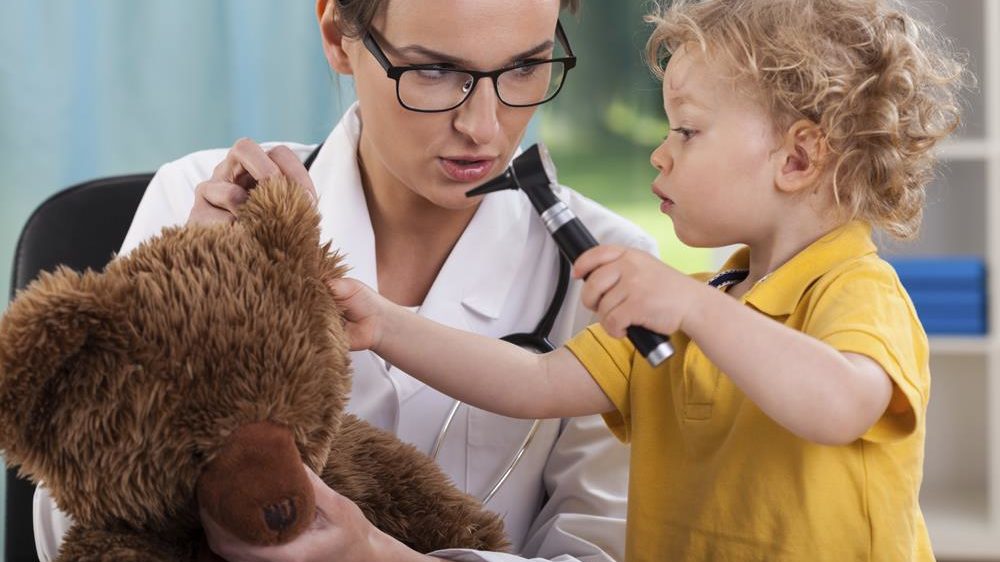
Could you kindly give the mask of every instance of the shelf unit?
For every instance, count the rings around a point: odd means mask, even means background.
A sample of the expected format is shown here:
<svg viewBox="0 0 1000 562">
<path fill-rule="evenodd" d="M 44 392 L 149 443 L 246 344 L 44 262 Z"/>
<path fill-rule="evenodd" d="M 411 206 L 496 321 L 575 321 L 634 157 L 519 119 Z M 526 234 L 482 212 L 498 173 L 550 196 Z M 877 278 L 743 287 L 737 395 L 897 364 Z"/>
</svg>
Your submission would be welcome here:
<svg viewBox="0 0 1000 562">
<path fill-rule="evenodd" d="M 927 441 L 921 504 L 938 560 L 1000 560 L 1000 339 L 996 336 L 1000 321 L 1000 0 L 908 0 L 925 19 L 941 29 L 961 49 L 969 53 L 970 68 L 978 80 L 978 88 L 967 93 L 963 128 L 938 151 L 942 162 L 938 180 L 930 187 L 921 237 L 914 243 L 884 245 L 884 253 L 926 255 L 957 254 L 983 257 L 986 265 L 989 334 L 981 337 L 957 337 L 931 336 L 932 391 L 927 420 Z"/>
</svg>

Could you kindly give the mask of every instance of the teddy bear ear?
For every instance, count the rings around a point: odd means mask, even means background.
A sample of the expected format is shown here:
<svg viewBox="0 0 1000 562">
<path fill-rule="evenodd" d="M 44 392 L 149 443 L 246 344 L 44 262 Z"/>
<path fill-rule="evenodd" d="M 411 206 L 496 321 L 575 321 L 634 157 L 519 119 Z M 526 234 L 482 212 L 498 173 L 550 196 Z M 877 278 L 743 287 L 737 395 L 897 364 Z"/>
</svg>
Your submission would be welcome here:
<svg viewBox="0 0 1000 562">
<path fill-rule="evenodd" d="M 126 321 L 121 293 L 125 288 L 124 282 L 114 283 L 100 274 L 89 272 L 82 275 L 62 266 L 53 273 L 44 273 L 17 296 L 0 320 L 0 450 L 12 464 L 23 464 L 30 459 L 32 445 L 43 440 L 51 415 L 59 406 L 58 395 L 65 382 L 60 378 L 72 376 L 74 363 L 87 349 L 106 350 L 116 345 L 125 347 Z"/>
<path fill-rule="evenodd" d="M 299 262 L 306 260 L 319 265 L 316 261 L 323 256 L 319 243 L 320 237 L 319 214 L 311 197 L 306 189 L 284 176 L 276 176 L 262 181 L 251 191 L 250 198 L 238 213 L 238 220 L 276 260 Z"/>
</svg>

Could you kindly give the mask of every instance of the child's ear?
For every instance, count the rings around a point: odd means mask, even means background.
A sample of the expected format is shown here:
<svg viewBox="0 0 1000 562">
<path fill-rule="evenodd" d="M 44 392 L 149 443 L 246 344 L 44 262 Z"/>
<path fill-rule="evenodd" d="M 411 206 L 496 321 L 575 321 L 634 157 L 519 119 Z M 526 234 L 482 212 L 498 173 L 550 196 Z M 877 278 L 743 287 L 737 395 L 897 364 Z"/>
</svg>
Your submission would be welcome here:
<svg viewBox="0 0 1000 562">
<path fill-rule="evenodd" d="M 827 145 L 822 131 L 818 125 L 807 119 L 800 119 L 791 125 L 783 136 L 779 154 L 778 168 L 776 174 L 775 183 L 779 190 L 789 193 L 800 191 L 814 186 L 820 181 L 827 155 Z"/>
<path fill-rule="evenodd" d="M 349 57 L 343 46 L 345 38 L 339 26 L 339 15 L 336 5 L 338 0 L 317 0 L 316 8 L 318 21 L 322 39 L 324 52 L 329 64 L 333 70 L 341 74 L 352 75 L 353 71 Z"/>
</svg>

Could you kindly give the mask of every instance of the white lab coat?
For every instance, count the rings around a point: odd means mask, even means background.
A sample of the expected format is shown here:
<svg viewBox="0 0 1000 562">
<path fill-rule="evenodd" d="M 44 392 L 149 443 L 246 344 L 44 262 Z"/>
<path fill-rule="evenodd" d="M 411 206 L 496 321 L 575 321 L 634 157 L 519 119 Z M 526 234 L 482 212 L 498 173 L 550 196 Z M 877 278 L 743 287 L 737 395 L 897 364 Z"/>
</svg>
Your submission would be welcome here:
<svg viewBox="0 0 1000 562">
<path fill-rule="evenodd" d="M 519 464 L 487 507 L 502 516 L 515 553 L 541 560 L 611 561 L 624 559 L 628 449 L 614 439 L 598 416 L 544 421 Z M 492 336 L 531 331 L 548 306 L 558 275 L 557 250 L 524 194 L 505 191 L 487 195 L 442 268 L 417 313 L 447 325 Z M 374 238 L 355 158 L 361 126 L 355 105 L 330 134 L 309 172 L 319 194 L 322 236 L 346 255 L 350 276 L 377 287 Z M 393 367 L 371 352 L 352 352 L 354 379 L 348 410 L 429 453 L 453 400 Z M 532 422 L 507 418 L 462 405 L 437 456 L 440 465 L 457 487 L 477 497 L 483 497 L 516 451 Z M 193 204 L 195 188 L 227 154 L 226 148 L 194 153 L 162 166 L 146 191 L 122 248 L 124 254 L 165 227 L 184 223 Z M 655 254 L 655 242 L 635 226 L 566 187 L 557 192 L 598 240 L 641 248 Z M 43 489 L 35 496 L 35 534 L 42 560 L 53 559 L 68 522 Z M 593 316 L 579 304 L 580 283 L 573 281 L 550 337 L 558 345 L 591 321 Z M 523 558 L 499 553 L 447 550 L 433 555 L 460 561 L 509 561 Z M 303 160 L 312 150 L 311 145 L 287 145 Z M 469 376 L 475 376 L 475 365 L 469 365 Z"/>
</svg>

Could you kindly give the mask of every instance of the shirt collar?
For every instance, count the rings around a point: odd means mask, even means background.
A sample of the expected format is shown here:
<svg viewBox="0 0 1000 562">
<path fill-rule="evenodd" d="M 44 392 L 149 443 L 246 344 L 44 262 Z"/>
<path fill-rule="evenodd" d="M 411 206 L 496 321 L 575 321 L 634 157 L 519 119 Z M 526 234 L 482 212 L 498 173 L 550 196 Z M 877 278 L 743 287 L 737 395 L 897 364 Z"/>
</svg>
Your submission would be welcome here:
<svg viewBox="0 0 1000 562">
<path fill-rule="evenodd" d="M 819 278 L 846 261 L 876 252 L 876 247 L 871 237 L 871 226 L 861 221 L 851 221 L 833 230 L 819 238 L 778 268 L 756 283 L 743 297 L 746 302 L 762 312 L 771 316 L 783 316 L 791 314 L 798 305 L 804 293 Z M 721 271 L 749 268 L 749 248 L 745 247 L 735 252 L 727 261 Z"/>
</svg>

